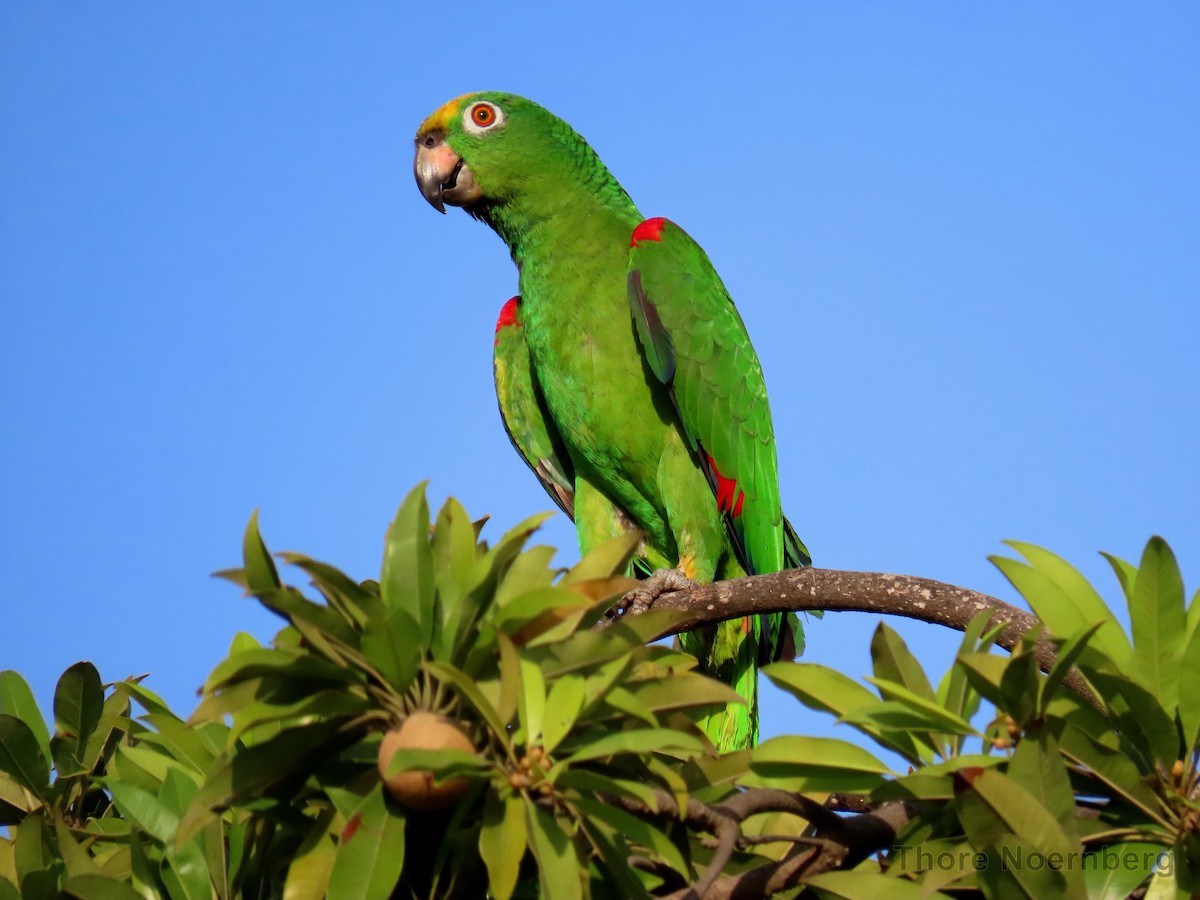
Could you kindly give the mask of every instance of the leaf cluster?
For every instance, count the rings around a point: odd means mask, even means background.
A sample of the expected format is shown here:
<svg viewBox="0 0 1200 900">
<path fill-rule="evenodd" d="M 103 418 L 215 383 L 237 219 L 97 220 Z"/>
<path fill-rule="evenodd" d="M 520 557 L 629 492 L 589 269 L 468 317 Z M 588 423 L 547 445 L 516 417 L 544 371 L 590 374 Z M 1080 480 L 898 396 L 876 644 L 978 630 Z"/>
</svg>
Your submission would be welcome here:
<svg viewBox="0 0 1200 900">
<path fill-rule="evenodd" d="M 969 623 L 950 669 L 932 680 L 893 629 L 881 623 L 871 641 L 873 672 L 864 684 L 827 667 L 801 662 L 775 663 L 764 674 L 798 701 L 859 733 L 856 741 L 786 735 L 748 751 L 717 755 L 696 723 L 717 705 L 742 702 L 730 689 L 698 674 L 693 656 L 648 642 L 684 614 L 653 610 L 595 626 L 626 589 L 634 538 L 613 540 L 565 571 L 552 566 L 552 549 L 528 544 L 543 517 L 527 519 L 492 543 L 454 499 L 432 517 L 421 484 L 404 500 L 388 530 L 378 580 L 360 581 L 300 553 L 269 554 L 252 516 L 243 539 L 243 567 L 221 573 L 284 620 L 269 646 L 240 634 L 206 680 L 199 706 L 185 722 L 136 679 L 104 685 L 90 662 L 70 667 L 55 690 L 53 737 L 20 675 L 0 673 L 0 825 L 0 898 L 369 898 L 459 896 L 527 897 L 842 896 L 1124 897 L 1136 891 L 1177 898 L 1199 891 L 1200 595 L 1186 604 L 1179 569 L 1166 543 L 1152 538 L 1138 566 L 1109 557 L 1129 607 L 1129 633 L 1091 585 L 1065 561 L 1035 546 L 1013 544 L 1024 560 L 995 560 L 1045 626 L 1009 654 L 997 653 L 988 610 Z M 416 712 L 442 715 L 467 735 L 472 750 L 401 749 L 381 763 L 381 738 Z M 405 808 L 383 781 L 404 771 L 466 786 L 458 800 L 442 811 Z M 276 557 L 305 575 L 310 589 L 284 583 Z M 1039 669 L 1038 640 L 1049 637 L 1058 649 L 1054 664 Z"/>
</svg>

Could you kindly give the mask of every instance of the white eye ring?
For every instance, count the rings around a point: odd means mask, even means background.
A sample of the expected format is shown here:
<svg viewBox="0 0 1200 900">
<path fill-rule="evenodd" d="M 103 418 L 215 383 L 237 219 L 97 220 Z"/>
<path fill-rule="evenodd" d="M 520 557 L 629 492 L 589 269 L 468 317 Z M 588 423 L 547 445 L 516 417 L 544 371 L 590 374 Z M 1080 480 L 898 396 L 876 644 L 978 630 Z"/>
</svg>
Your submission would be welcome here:
<svg viewBox="0 0 1200 900">
<path fill-rule="evenodd" d="M 491 103 L 483 101 L 479 101 L 470 105 L 462 114 L 463 127 L 466 132 L 472 134 L 481 134 L 487 131 L 496 129 L 504 124 L 505 116 L 500 108 Z"/>
</svg>

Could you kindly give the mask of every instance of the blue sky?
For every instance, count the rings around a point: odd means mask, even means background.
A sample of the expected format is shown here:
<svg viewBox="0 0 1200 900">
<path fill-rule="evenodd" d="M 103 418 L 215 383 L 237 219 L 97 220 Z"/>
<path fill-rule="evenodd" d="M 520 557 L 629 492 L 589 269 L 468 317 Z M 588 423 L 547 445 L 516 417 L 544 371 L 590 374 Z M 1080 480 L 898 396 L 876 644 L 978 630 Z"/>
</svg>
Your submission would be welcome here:
<svg viewBox="0 0 1200 900">
<path fill-rule="evenodd" d="M 729 4 L 473 5 L 250 3 L 244 4 L 4 4 L 0 18 L 0 570 L 5 576 L 0 667 L 21 670 L 47 705 L 58 673 L 78 659 L 93 659 L 108 680 L 149 671 L 149 684 L 183 711 L 236 630 L 268 637 L 277 623 L 209 572 L 238 563 L 241 528 L 256 506 L 271 547 L 309 552 L 363 578 L 376 574 L 383 530 L 404 492 L 427 477 L 434 505 L 450 493 L 503 528 L 548 503 L 509 446 L 495 409 L 490 362 L 493 321 L 517 278 L 500 240 L 457 210 L 438 217 L 411 181 L 411 138 L 422 118 L 449 97 L 493 87 L 529 95 L 573 123 L 648 214 L 672 217 L 703 243 L 737 301 L 764 364 L 776 423 L 785 506 L 820 566 L 924 575 L 1013 598 L 986 558 L 1015 537 L 1062 553 L 1116 598 L 1100 549 L 1134 559 L 1153 532 L 1172 542 L 1191 591 L 1200 579 L 1200 115 L 1200 10 L 1193 4 L 795 4 L 731 9 Z M 811 625 L 809 658 L 864 675 L 873 619 L 843 613 Z M 940 673 L 958 641 L 928 625 L 896 624 Z M 819 719 L 774 695 L 765 701 L 764 732 L 818 730 Z M 575 559 L 573 530 L 560 517 L 544 530 L 565 564 Z"/>
</svg>

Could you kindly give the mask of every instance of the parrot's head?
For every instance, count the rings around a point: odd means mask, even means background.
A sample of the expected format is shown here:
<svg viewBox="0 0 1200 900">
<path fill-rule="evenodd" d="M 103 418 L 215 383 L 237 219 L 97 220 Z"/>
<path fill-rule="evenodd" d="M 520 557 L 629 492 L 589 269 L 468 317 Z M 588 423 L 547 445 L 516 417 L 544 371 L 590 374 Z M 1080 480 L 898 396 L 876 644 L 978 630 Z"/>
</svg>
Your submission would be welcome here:
<svg viewBox="0 0 1200 900">
<path fill-rule="evenodd" d="M 510 202 L 524 198 L 533 203 L 543 189 L 552 185 L 561 191 L 585 183 L 608 185 L 627 198 L 592 150 L 569 125 L 534 102 L 509 93 L 489 91 L 463 95 L 443 105 L 422 122 L 415 139 L 414 176 L 423 195 L 433 207 L 444 213 L 446 205 L 462 207 L 472 215 L 490 221 L 489 209 L 517 205 Z"/>
<path fill-rule="evenodd" d="M 499 92 L 481 92 L 461 96 L 443 105 L 424 121 L 417 133 L 414 172 L 420 190 L 429 203 L 444 214 L 446 204 L 469 208 L 480 200 L 498 200 L 518 189 L 528 176 L 531 156 L 536 155 L 554 117 L 539 106 L 521 97 Z"/>
</svg>

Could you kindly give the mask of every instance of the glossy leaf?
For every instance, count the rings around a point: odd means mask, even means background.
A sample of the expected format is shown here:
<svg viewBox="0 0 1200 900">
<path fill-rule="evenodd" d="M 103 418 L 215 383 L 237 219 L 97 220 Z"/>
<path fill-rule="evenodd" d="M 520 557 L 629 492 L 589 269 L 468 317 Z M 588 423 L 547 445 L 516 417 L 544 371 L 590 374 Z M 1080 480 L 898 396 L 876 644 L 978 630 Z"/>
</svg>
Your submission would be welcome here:
<svg viewBox="0 0 1200 900">
<path fill-rule="evenodd" d="M 580 798 L 576 802 L 581 812 L 589 818 L 606 822 L 625 840 L 646 849 L 653 856 L 659 858 L 677 872 L 686 877 L 691 873 L 683 855 L 666 834 L 653 824 L 614 805 L 588 798 Z"/>
<path fill-rule="evenodd" d="M 30 730 L 38 744 L 44 759 L 51 760 L 50 735 L 47 726 L 29 685 L 20 674 L 12 670 L 0 671 L 0 714 L 9 714 L 23 721 Z"/>
<path fill-rule="evenodd" d="M 1032 796 L 1037 797 L 1059 824 L 1069 839 L 1078 840 L 1076 821 L 1076 802 L 1057 741 L 1046 727 L 1038 727 L 1026 733 L 1017 745 L 1005 773 Z"/>
<path fill-rule="evenodd" d="M 329 882 L 337 852 L 337 845 L 332 834 L 328 831 L 330 817 L 324 816 L 317 820 L 289 865 L 283 891 L 283 900 L 324 900 L 328 892 Z"/>
<path fill-rule="evenodd" d="M 554 681 L 547 696 L 543 726 L 542 746 L 545 753 L 551 753 L 571 730 L 582 709 L 584 698 L 584 678 L 575 674 L 568 674 Z"/>
<path fill-rule="evenodd" d="M 405 850 L 405 818 L 388 810 L 380 783 L 367 795 L 351 817 L 354 829 L 344 829 L 329 879 L 328 900 L 387 900 L 400 877 L 404 862 Z"/>
<path fill-rule="evenodd" d="M 873 634 L 871 642 L 871 651 L 874 673 L 876 677 L 901 685 L 913 693 L 932 702 L 936 702 L 935 694 L 923 669 L 897 632 L 881 621 Z"/>
<path fill-rule="evenodd" d="M 65 896 L 79 900 L 144 900 L 143 896 L 127 884 L 100 874 L 85 874 L 68 877 L 63 883 L 61 890 Z"/>
<path fill-rule="evenodd" d="M 1173 715 L 1179 703 L 1181 666 L 1186 637 L 1186 620 L 1182 579 L 1173 553 L 1162 538 L 1154 537 L 1147 543 L 1129 601 L 1129 611 L 1135 651 L 1132 662 L 1132 674 L 1146 690 L 1158 697 L 1166 710 Z"/>
<path fill-rule="evenodd" d="M 36 736 L 24 721 L 8 714 L 0 714 L 0 771 L 5 773 L 36 796 L 43 799 L 50 780 L 50 764 L 43 755 Z"/>
<path fill-rule="evenodd" d="M 1163 849 L 1150 844 L 1124 842 L 1098 848 L 1089 859 L 1090 865 L 1085 866 L 1084 877 L 1089 900 L 1124 900 L 1150 877 L 1155 867 L 1157 852 Z"/>
<path fill-rule="evenodd" d="M 1002 569 L 1030 604 L 1036 614 L 1055 636 L 1064 638 L 1095 625 L 1099 626 L 1091 645 L 1105 654 L 1119 667 L 1128 665 L 1132 652 L 1129 641 L 1112 611 L 1084 576 L 1061 557 L 1035 545 L 1016 541 L 1005 541 L 1008 545 L 1027 558 L 1030 569 L 1038 574 L 1039 579 L 1019 578 L 1025 586 L 1013 580 L 1009 572 Z"/>
<path fill-rule="evenodd" d="M 926 722 L 933 723 L 933 727 L 941 731 L 957 734 L 971 735 L 978 733 L 971 725 L 960 717 L 948 711 L 938 702 L 910 690 L 904 686 L 886 679 L 867 677 L 866 680 L 876 686 L 883 697 L 890 701 L 896 701 L 921 716 Z"/>
<path fill-rule="evenodd" d="M 525 802 L 520 794 L 512 793 L 503 798 L 494 791 L 488 793 L 485 803 L 479 841 L 480 854 L 487 868 L 489 879 L 489 891 L 496 900 L 509 900 L 515 888 L 521 863 L 525 853 L 527 839 Z"/>
<path fill-rule="evenodd" d="M 571 568 L 561 581 L 561 585 L 565 586 L 592 579 L 601 579 L 626 572 L 629 562 L 644 537 L 639 533 L 631 532 L 610 539 L 598 545 Z"/>
<path fill-rule="evenodd" d="M 63 749 L 63 753 L 56 753 L 55 761 L 60 774 L 70 774 L 82 770 L 88 740 L 101 718 L 104 704 L 104 693 L 99 675 L 94 665 L 89 662 L 79 662 L 68 668 L 60 678 L 56 686 L 53 703 L 56 733 Z"/>
<path fill-rule="evenodd" d="M 583 894 L 582 876 L 585 870 L 579 863 L 567 833 L 557 821 L 552 813 L 533 804 L 524 804 L 530 846 L 537 860 L 542 897 L 560 900 L 582 900 Z"/>
<path fill-rule="evenodd" d="M 573 763 L 625 753 L 645 754 L 657 751 L 703 753 L 706 745 L 693 735 L 669 729 L 657 728 L 653 729 L 632 729 L 613 733 L 589 742 L 569 756 L 567 761 Z"/>
<path fill-rule="evenodd" d="M 396 692 L 402 694 L 410 687 L 417 673 L 424 649 L 419 625 L 405 608 L 393 607 L 367 622 L 363 630 L 360 647 L 365 657 L 386 680 Z"/>
<path fill-rule="evenodd" d="M 251 515 L 244 533 L 243 542 L 244 574 L 247 590 L 252 593 L 256 593 L 280 587 L 281 583 L 276 567 L 260 535 L 258 525 L 258 510 L 255 510 Z"/>
<path fill-rule="evenodd" d="M 917 883 L 900 878 L 890 877 L 864 871 L 831 871 L 803 878 L 803 883 L 825 894 L 850 900 L 928 900 L 928 893 Z"/>
<path fill-rule="evenodd" d="M 403 609 L 420 627 L 423 643 L 427 646 L 433 634 L 434 620 L 433 608 L 435 598 L 432 554 L 429 541 L 429 510 L 425 495 L 427 482 L 422 482 L 410 491 L 400 506 L 387 532 L 380 581 L 381 596 L 387 607 Z"/>
</svg>

